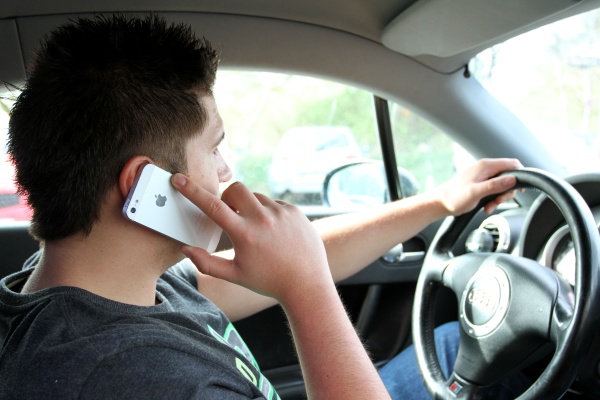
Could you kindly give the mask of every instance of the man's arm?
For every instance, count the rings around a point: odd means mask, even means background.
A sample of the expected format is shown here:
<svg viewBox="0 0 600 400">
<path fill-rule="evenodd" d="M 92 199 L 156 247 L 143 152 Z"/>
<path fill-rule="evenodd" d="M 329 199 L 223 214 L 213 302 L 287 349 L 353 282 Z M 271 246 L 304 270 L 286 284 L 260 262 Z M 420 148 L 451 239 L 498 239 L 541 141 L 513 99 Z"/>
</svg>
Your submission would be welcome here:
<svg viewBox="0 0 600 400">
<path fill-rule="evenodd" d="M 394 246 L 411 238 L 432 222 L 450 215 L 458 215 L 474 208 L 481 198 L 493 194 L 505 192 L 515 185 L 514 177 L 491 178 L 503 171 L 523 167 L 518 161 L 513 159 L 488 159 L 480 161 L 467 170 L 430 193 L 422 194 L 365 211 L 325 218 L 312 223 L 323 238 L 332 275 L 336 282 L 353 275 L 371 263 Z M 260 295 L 243 287 L 199 273 L 198 278 L 199 291 L 220 307 L 232 321 L 241 319 L 276 304 L 272 298 Z M 486 211 L 491 212 L 496 205 L 512 197 L 511 192 L 499 196 L 494 202 L 486 205 Z M 219 254 L 228 258 L 233 258 L 233 252 L 229 251 Z M 290 252 L 290 257 L 294 256 L 295 252 Z"/>
<path fill-rule="evenodd" d="M 479 203 L 481 198 L 498 193 L 502 194 L 484 208 L 489 214 L 499 204 L 511 198 L 514 193 L 508 192 L 516 183 L 515 178 L 511 176 L 490 179 L 503 171 L 523 167 L 516 159 L 484 159 L 430 193 L 426 193 L 391 203 L 362 212 L 346 214 L 322 219 L 314 222 L 325 244 L 332 273 L 336 281 L 346 278 L 361 270 L 396 245 L 413 237 L 434 221 L 452 215 L 459 215 L 471 210 Z"/>
<path fill-rule="evenodd" d="M 389 395 L 361 343 L 343 307 L 331 276 L 323 243 L 318 233 L 299 209 L 293 205 L 274 201 L 265 196 L 251 193 L 245 186 L 239 183 L 232 184 L 219 199 L 177 173 L 172 179 L 173 185 L 225 230 L 231 239 L 235 250 L 234 259 L 226 259 L 212 255 L 202 249 L 183 246 L 181 251 L 191 259 L 201 272 L 244 286 L 252 290 L 274 298 L 282 305 L 288 319 L 305 380 L 308 398 L 364 398 L 389 399 Z M 297 251 L 302 257 L 290 258 L 289 253 Z"/>
</svg>

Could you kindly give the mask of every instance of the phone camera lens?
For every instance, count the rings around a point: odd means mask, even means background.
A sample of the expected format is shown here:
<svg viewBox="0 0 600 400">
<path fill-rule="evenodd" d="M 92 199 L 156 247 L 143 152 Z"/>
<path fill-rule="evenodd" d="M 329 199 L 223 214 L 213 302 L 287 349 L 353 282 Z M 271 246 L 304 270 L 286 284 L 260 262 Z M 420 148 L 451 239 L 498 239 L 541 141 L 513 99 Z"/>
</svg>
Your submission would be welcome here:
<svg viewBox="0 0 600 400">
<path fill-rule="evenodd" d="M 130 209 L 131 213 L 135 213 L 136 212 L 136 208 L 132 208 Z"/>
</svg>

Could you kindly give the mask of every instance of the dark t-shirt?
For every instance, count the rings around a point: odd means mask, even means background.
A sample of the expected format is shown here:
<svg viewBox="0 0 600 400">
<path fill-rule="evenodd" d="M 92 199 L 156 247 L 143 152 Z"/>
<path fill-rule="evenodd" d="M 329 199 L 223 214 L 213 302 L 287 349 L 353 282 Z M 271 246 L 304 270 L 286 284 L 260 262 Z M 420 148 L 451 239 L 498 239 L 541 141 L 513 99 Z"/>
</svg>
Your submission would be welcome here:
<svg viewBox="0 0 600 400">
<path fill-rule="evenodd" d="M 0 339 L 2 343 L 0 358 L 0 399 L 139 399 L 204 399 L 279 398 L 270 384 L 262 375 L 254 358 L 233 326 L 219 309 L 197 291 L 195 268 L 187 259 L 163 273 L 157 285 L 157 298 L 161 303 L 151 307 L 134 306 L 108 300 L 81 289 L 70 287 L 49 288 L 32 294 L 17 293 L 31 271 L 22 271 L 0 281 Z"/>
</svg>

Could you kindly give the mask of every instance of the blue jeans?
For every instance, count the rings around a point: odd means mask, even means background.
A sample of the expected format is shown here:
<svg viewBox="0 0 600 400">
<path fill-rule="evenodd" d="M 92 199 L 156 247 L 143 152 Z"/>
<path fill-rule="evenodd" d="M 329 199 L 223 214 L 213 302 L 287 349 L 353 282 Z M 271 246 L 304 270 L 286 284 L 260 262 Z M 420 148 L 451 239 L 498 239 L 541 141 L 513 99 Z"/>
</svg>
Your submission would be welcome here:
<svg viewBox="0 0 600 400">
<path fill-rule="evenodd" d="M 423 383 L 412 345 L 410 346 L 379 370 L 379 374 L 392 399 L 426 399 L 430 397 Z M 460 336 L 458 322 L 450 322 L 435 329 L 435 344 L 440 366 L 446 377 L 452 373 L 458 350 Z M 515 399 L 531 385 L 531 381 L 522 374 L 518 373 L 506 378 L 495 386 L 490 396 L 496 399 Z"/>
</svg>

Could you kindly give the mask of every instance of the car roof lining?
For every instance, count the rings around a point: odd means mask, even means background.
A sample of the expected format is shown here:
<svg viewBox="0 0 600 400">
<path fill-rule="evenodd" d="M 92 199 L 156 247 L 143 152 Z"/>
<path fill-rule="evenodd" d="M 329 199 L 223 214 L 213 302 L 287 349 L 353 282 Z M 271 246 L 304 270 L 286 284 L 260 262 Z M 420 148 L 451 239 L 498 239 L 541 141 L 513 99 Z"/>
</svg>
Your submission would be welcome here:
<svg viewBox="0 0 600 400">
<path fill-rule="evenodd" d="M 221 64 L 225 69 L 246 70 L 246 69 L 301 74 L 333 80 L 362 88 L 380 96 L 407 106 L 445 131 L 475 155 L 479 154 L 478 147 L 485 148 L 487 137 L 480 132 L 503 132 L 493 135 L 499 138 L 493 149 L 494 154 L 485 155 L 498 157 L 513 154 L 527 164 L 553 171 L 561 169 L 548 154 L 532 154 L 526 151 L 528 138 L 534 140 L 528 129 L 512 114 L 493 98 L 473 79 L 465 79 L 461 73 L 441 74 L 418 63 L 373 41 L 340 31 L 301 23 L 235 15 L 187 13 L 163 13 L 168 21 L 189 23 L 198 33 L 209 32 L 212 44 L 222 47 Z M 70 16 L 53 16 L 20 18 L 16 23 L 23 52 L 30 57 L 41 37 L 51 28 L 67 20 Z M 465 85 L 470 85 L 469 96 L 463 96 Z M 270 43 L 256 51 L 256 43 Z M 503 127 L 508 124 L 513 128 L 507 133 Z M 482 106 L 489 112 L 481 113 Z M 329 40 L 322 40 L 324 34 Z"/>
<path fill-rule="evenodd" d="M 123 12 L 128 13 L 141 12 L 207 14 L 248 16 L 313 25 L 347 33 L 371 40 L 407 56 L 431 69 L 444 73 L 451 73 L 461 68 L 477 53 L 494 44 L 547 23 L 595 8 L 600 7 L 600 0 L 507 0 L 500 2 L 493 0 L 320 0 L 282 0 L 275 2 L 271 0 L 230 0 L 208 1 L 184 0 L 109 0 L 89 2 L 74 2 L 70 0 L 36 1 L 12 1 L 0 0 L 0 26 L 3 22 L 22 18 L 52 16 L 72 17 L 84 14 Z M 0 40 L 0 51 L 4 52 L 9 37 L 2 36 Z M 472 34 L 474 23 L 486 29 L 478 29 L 476 34 Z"/>
<path fill-rule="evenodd" d="M 203 1 L 189 0 L 171 0 L 167 2 L 163 0 L 112 0 L 75 2 L 71 0 L 31 1 L 0 1 L 0 19 L 40 16 L 124 12 L 155 12 L 164 13 L 181 12 L 252 16 L 299 22 L 317 25 L 350 33 L 374 40 L 379 41 L 382 29 L 395 17 L 413 4 L 416 0 L 304 0 L 300 1 L 288 0 L 248 0 L 244 1 L 234 0 Z"/>
</svg>

